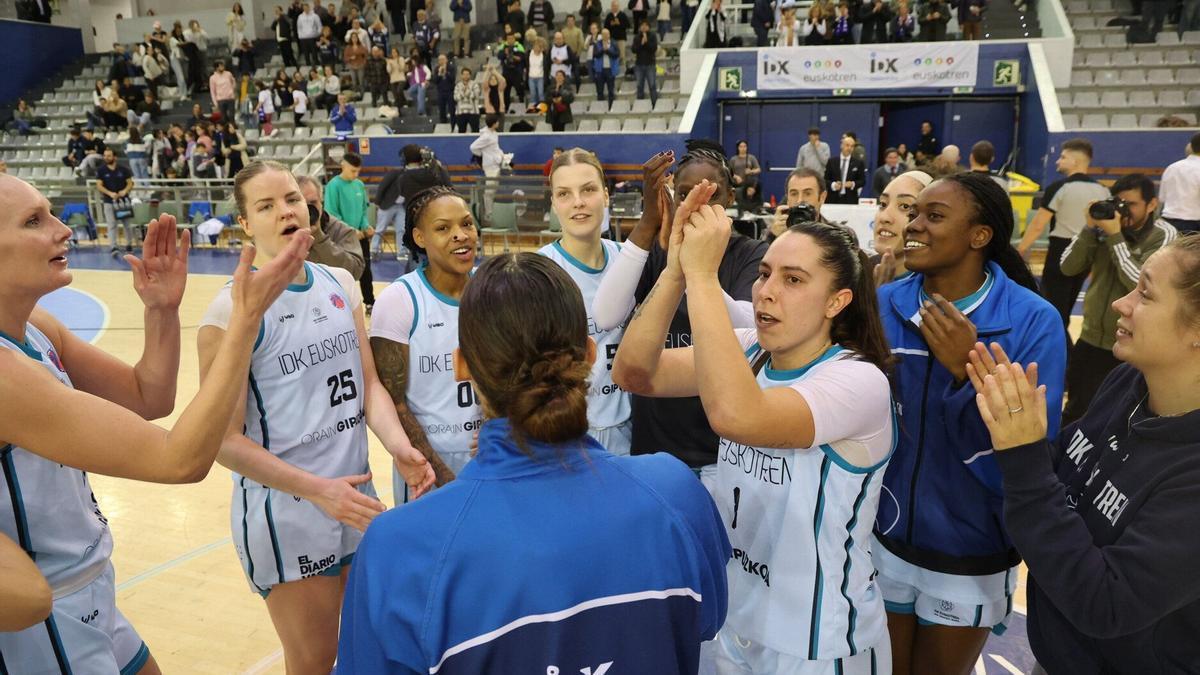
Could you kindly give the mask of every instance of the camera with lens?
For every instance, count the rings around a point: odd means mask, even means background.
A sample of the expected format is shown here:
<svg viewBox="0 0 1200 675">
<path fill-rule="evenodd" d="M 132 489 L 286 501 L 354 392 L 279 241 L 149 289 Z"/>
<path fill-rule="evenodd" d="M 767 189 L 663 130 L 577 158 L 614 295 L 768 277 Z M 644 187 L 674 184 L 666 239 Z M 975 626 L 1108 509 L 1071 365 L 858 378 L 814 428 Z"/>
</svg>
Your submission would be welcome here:
<svg viewBox="0 0 1200 675">
<path fill-rule="evenodd" d="M 786 226 L 789 228 L 799 223 L 817 221 L 817 210 L 811 205 L 804 202 L 788 208 Z"/>
<path fill-rule="evenodd" d="M 1090 217 L 1095 220 L 1110 220 L 1114 218 L 1119 214 L 1123 217 L 1130 217 L 1131 213 L 1128 203 L 1116 196 L 1090 204 L 1088 212 Z"/>
</svg>

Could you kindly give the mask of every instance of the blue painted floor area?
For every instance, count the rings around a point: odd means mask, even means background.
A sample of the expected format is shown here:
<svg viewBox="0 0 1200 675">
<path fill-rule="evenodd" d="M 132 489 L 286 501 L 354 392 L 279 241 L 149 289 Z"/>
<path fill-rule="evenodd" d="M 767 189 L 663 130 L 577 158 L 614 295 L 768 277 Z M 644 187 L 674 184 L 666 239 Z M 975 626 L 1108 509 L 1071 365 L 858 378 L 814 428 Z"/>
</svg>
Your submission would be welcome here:
<svg viewBox="0 0 1200 675">
<path fill-rule="evenodd" d="M 1026 638 L 1025 616 L 1014 613 L 1010 626 L 1003 636 L 991 636 L 984 650 L 983 659 L 986 675 L 1007 675 L 1013 672 L 1005 664 L 1009 664 L 1022 673 L 1029 673 L 1035 663 Z M 43 305 L 73 330 L 89 340 L 103 324 L 104 309 L 91 297 L 68 288 L 47 296 Z M 231 275 L 235 269 L 239 254 L 238 250 L 202 248 L 191 250 L 190 272 L 201 274 Z M 119 257 L 114 258 L 104 249 L 86 247 L 70 252 L 70 264 L 74 268 L 128 271 L 128 265 Z M 385 255 L 384 258 L 372 264 L 374 279 L 380 283 L 389 283 L 406 272 L 405 264 Z M 706 653 L 701 668 L 701 674 L 715 673 L 715 668 Z M 1082 314 L 1082 303 L 1076 306 L 1074 314 Z"/>
<path fill-rule="evenodd" d="M 49 312 L 83 340 L 93 343 L 99 336 L 100 332 L 107 327 L 107 310 L 95 297 L 73 288 L 68 287 L 57 290 L 42 298 L 39 306 Z"/>
<path fill-rule="evenodd" d="M 203 274 L 233 275 L 241 251 L 232 249 L 194 248 L 190 251 L 189 268 L 190 273 Z M 129 267 L 122 257 L 109 255 L 107 249 L 100 247 L 81 247 L 70 252 L 69 257 L 71 267 L 81 269 L 128 271 Z M 379 260 L 371 265 L 375 282 L 389 283 L 405 273 L 404 263 L 396 261 L 393 254 L 386 254 Z M 140 249 L 134 252 L 140 255 Z"/>
</svg>

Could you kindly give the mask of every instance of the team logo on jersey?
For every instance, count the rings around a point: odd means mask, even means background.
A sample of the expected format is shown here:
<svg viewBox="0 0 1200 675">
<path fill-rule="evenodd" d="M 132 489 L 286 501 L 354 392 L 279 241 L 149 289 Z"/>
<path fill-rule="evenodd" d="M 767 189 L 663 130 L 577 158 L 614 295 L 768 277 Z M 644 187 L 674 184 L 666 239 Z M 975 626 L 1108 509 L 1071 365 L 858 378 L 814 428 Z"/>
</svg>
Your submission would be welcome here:
<svg viewBox="0 0 1200 675">
<path fill-rule="evenodd" d="M 323 311 L 318 307 L 312 307 L 313 324 L 318 324 L 328 320 L 328 317 L 324 315 Z"/>
<path fill-rule="evenodd" d="M 337 293 L 330 294 L 330 300 L 332 304 L 335 308 L 340 310 L 345 308 L 345 302 L 343 298 Z"/>
<path fill-rule="evenodd" d="M 65 369 L 62 364 L 59 357 L 54 349 L 47 349 L 47 355 L 55 367 L 61 372 L 65 373 Z"/>
</svg>

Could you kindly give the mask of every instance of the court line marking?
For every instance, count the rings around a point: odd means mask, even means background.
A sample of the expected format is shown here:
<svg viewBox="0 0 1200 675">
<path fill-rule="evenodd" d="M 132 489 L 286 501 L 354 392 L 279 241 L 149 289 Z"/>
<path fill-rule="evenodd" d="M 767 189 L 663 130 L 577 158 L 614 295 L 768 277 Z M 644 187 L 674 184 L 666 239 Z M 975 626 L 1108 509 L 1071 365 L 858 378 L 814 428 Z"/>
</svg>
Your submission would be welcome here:
<svg viewBox="0 0 1200 675">
<path fill-rule="evenodd" d="M 994 654 L 989 654 L 988 656 L 1008 671 L 1014 675 L 1023 675 L 1022 671 L 1009 661 L 1000 655 Z"/>
<path fill-rule="evenodd" d="M 77 288 L 73 284 L 65 287 L 70 290 L 81 294 L 89 298 L 100 306 L 103 313 L 103 317 L 100 328 L 96 331 L 90 342 L 92 345 L 98 344 L 104 335 L 110 322 L 110 311 L 108 305 L 101 299 L 91 292 Z"/>
<path fill-rule="evenodd" d="M 283 659 L 283 650 L 281 646 L 280 648 L 268 655 L 245 671 L 243 675 L 258 675 L 266 672 L 275 664 Z"/>
<path fill-rule="evenodd" d="M 210 552 L 232 544 L 231 536 L 219 540 L 192 550 L 184 554 L 127 579 L 116 586 L 117 591 L 126 590 L 173 568 Z"/>
</svg>

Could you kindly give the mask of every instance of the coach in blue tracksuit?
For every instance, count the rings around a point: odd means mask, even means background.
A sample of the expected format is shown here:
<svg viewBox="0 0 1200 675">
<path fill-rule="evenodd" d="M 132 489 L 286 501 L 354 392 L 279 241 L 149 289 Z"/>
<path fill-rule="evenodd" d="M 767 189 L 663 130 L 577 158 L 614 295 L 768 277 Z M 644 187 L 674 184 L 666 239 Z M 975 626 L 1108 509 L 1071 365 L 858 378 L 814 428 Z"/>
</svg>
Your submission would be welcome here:
<svg viewBox="0 0 1200 675">
<path fill-rule="evenodd" d="M 978 345 L 971 371 L 972 387 L 984 393 L 978 405 L 991 434 L 1004 479 L 1006 519 L 1017 547 L 1029 568 L 1029 642 L 1040 664 L 1052 675 L 1132 674 L 1149 675 L 1195 673 L 1200 670 L 1200 575 L 1195 574 L 1200 545 L 1196 530 L 1200 493 L 1200 356 L 1200 236 L 1177 238 L 1146 261 L 1137 287 L 1112 304 L 1118 315 L 1114 355 L 1125 363 L 1110 373 L 1081 420 L 1064 428 L 1056 444 L 1047 435 L 1044 399 L 1019 363 L 999 368 Z"/>
<path fill-rule="evenodd" d="M 524 252 L 493 257 L 482 265 L 465 289 L 460 308 L 460 348 L 455 351 L 454 368 L 459 377 L 470 377 L 488 419 L 481 428 L 477 455 L 453 481 L 428 496 L 375 518 L 359 547 L 345 594 L 337 673 L 440 673 L 444 675 L 492 673 L 697 673 L 701 641 L 712 639 L 725 620 L 727 603 L 726 566 L 732 552 L 715 504 L 690 469 L 669 455 L 614 457 L 587 434 L 587 388 L 596 346 L 587 336 L 587 314 L 579 291 L 565 271 L 543 256 Z M 527 298 L 539 297 L 539 321 L 528 322 Z"/>
<path fill-rule="evenodd" d="M 875 561 L 886 606 L 896 674 L 968 672 L 977 659 L 991 627 L 1001 631 L 1011 609 L 1019 558 L 1004 525 L 1001 477 L 966 371 L 968 356 L 977 340 L 999 342 L 1014 360 L 1039 363 L 1042 382 L 1048 385 L 1049 437 L 1057 437 L 1066 358 L 1062 324 L 1053 307 L 1037 294 L 1033 276 L 1009 243 L 1014 223 L 1008 196 L 985 174 L 958 174 L 928 186 L 918 196 L 916 216 L 905 232 L 905 263 L 914 275 L 880 287 L 880 306 L 885 332 L 899 363 L 892 377 L 900 415 L 900 442 L 887 471 L 876 522 Z"/>
</svg>

